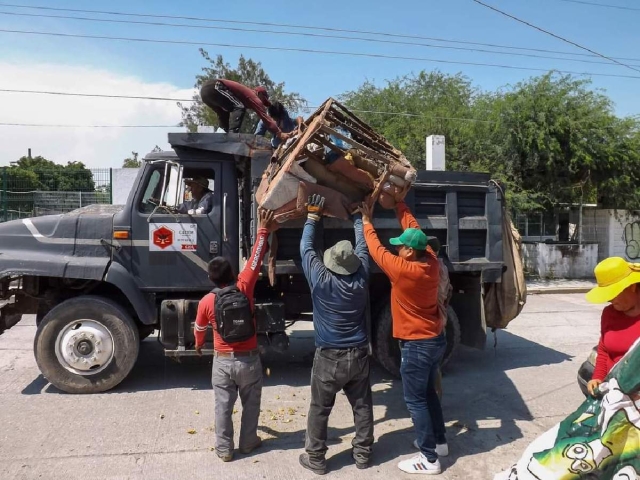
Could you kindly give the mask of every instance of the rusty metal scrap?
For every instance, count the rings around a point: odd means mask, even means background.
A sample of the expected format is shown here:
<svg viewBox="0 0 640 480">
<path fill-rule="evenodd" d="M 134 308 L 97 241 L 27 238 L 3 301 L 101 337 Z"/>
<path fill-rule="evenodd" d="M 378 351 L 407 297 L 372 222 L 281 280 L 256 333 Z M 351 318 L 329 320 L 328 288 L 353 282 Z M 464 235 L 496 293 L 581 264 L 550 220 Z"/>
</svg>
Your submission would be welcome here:
<svg viewBox="0 0 640 480">
<path fill-rule="evenodd" d="M 329 98 L 304 122 L 302 132 L 283 144 L 275 151 L 268 168 L 264 173 L 256 195 L 259 205 L 276 211 L 276 218 L 281 222 L 304 216 L 304 206 L 298 197 L 307 191 L 320 189 L 327 192 L 325 215 L 341 218 L 349 216 L 345 204 L 352 208 L 369 196 L 378 199 L 378 195 L 387 197 L 379 199 L 381 204 L 387 208 L 402 198 L 415 179 L 416 172 L 401 151 L 392 146 L 388 141 L 336 100 Z"/>
</svg>

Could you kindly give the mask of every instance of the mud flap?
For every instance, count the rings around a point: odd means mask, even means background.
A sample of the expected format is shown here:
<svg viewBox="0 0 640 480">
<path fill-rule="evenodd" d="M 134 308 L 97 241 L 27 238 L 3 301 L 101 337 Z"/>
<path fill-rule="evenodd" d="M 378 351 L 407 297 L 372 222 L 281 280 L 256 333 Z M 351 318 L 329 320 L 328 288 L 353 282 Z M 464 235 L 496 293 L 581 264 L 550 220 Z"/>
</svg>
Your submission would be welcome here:
<svg viewBox="0 0 640 480">
<path fill-rule="evenodd" d="M 0 310 L 0 335 L 14 326 L 22 319 L 22 315 L 25 314 L 35 313 L 37 308 L 38 303 L 36 299 L 29 297 L 21 297 L 20 300 L 16 299 L 14 303 L 6 303 Z"/>
</svg>

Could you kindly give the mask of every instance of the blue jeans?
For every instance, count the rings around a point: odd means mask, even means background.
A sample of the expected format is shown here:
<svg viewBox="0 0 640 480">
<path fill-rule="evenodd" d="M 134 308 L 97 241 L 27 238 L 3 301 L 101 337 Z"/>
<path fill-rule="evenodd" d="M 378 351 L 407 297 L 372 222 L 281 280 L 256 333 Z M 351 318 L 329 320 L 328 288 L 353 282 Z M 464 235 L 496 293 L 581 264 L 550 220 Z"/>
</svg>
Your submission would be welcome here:
<svg viewBox="0 0 640 480">
<path fill-rule="evenodd" d="M 438 337 L 420 340 L 401 341 L 401 374 L 403 386 L 404 398 L 416 431 L 416 439 L 421 451 L 429 461 L 434 462 L 438 457 L 435 451 L 436 444 L 446 443 L 444 422 L 441 405 L 435 387 L 438 369 L 446 348 L 446 339 L 443 334 Z"/>
</svg>

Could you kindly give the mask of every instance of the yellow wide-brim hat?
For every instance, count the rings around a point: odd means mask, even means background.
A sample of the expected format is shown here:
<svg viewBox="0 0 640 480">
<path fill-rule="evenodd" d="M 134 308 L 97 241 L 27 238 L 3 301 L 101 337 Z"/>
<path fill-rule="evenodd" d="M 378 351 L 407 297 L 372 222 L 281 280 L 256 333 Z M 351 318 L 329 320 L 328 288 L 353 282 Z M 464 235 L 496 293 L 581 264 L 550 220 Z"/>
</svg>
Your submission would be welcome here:
<svg viewBox="0 0 640 480">
<path fill-rule="evenodd" d="M 598 286 L 589 291 L 586 295 L 587 302 L 595 303 L 603 303 L 610 302 L 629 286 L 640 282 L 640 264 L 629 263 L 620 257 L 611 257 L 602 261 L 595 267 L 594 272 Z"/>
</svg>

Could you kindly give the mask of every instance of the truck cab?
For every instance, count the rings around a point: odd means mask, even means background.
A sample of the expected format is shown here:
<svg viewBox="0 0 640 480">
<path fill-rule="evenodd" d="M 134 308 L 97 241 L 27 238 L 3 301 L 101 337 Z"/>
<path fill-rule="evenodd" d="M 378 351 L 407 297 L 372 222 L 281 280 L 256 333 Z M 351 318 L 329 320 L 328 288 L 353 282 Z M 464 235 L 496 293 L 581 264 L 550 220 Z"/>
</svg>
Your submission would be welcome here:
<svg viewBox="0 0 640 480">
<path fill-rule="evenodd" d="M 88 206 L 67 214 L 19 220 L 0 224 L 0 296 L 5 302 L 0 309 L 0 334 L 20 320 L 22 314 L 36 314 L 37 330 L 33 351 L 43 375 L 58 388 L 69 393 L 91 393 L 112 389 L 130 373 L 139 353 L 139 341 L 157 330 L 167 357 L 195 355 L 193 328 L 198 302 L 212 287 L 207 275 L 207 263 L 216 256 L 225 256 L 239 272 L 250 253 L 256 231 L 256 191 L 273 153 L 269 141 L 251 134 L 168 134 L 172 150 L 148 154 L 124 206 Z M 448 255 L 450 276 L 454 291 L 447 324 L 448 359 L 458 343 L 483 349 L 487 337 L 482 295 L 484 284 L 499 282 L 503 271 L 501 231 L 503 210 L 502 190 L 484 174 L 419 171 L 417 181 L 405 201 L 427 233 L 437 237 Z M 255 291 L 255 311 L 260 349 L 287 349 L 286 328 L 294 322 L 311 320 L 311 296 L 301 269 L 299 251 L 302 220 L 292 220 L 283 224 L 270 240 L 271 247 Z M 372 352 L 383 366 L 396 375 L 399 370 L 399 349 L 391 336 L 390 285 L 385 275 L 374 267 L 370 283 L 370 336 Z M 200 213 L 178 213 L 186 197 L 185 178 L 206 177 L 212 197 L 212 210 Z M 353 226 L 347 221 L 326 218 L 318 235 L 318 248 L 324 249 L 343 239 L 353 240 Z M 400 233 L 394 211 L 378 209 L 374 223 L 383 242 Z M 212 337 L 209 329 L 205 353 L 212 353 Z"/>
</svg>

